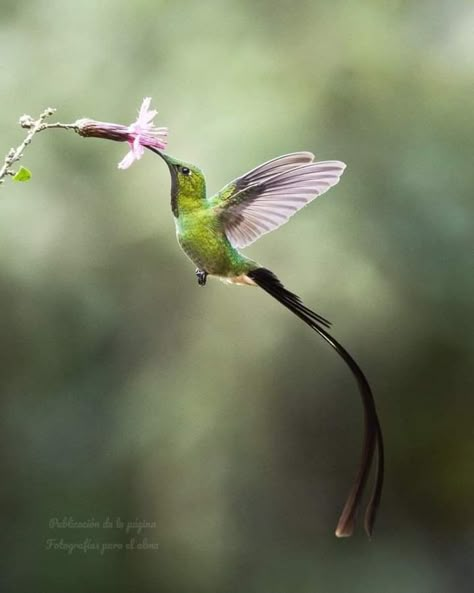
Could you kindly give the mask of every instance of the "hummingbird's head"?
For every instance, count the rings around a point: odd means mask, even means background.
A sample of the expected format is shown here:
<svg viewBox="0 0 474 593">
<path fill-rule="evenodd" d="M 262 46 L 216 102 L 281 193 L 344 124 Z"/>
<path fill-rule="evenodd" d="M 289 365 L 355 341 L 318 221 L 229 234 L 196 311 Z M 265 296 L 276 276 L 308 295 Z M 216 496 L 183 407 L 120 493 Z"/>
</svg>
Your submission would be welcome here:
<svg viewBox="0 0 474 593">
<path fill-rule="evenodd" d="M 178 203 L 179 199 L 185 200 L 186 199 L 199 201 L 204 198 L 206 193 L 205 180 L 203 173 L 197 166 L 176 159 L 154 148 L 148 147 L 162 158 L 168 166 L 170 173 L 172 182 L 171 189 L 171 197 L 172 209 L 175 216 L 178 216 Z"/>
</svg>

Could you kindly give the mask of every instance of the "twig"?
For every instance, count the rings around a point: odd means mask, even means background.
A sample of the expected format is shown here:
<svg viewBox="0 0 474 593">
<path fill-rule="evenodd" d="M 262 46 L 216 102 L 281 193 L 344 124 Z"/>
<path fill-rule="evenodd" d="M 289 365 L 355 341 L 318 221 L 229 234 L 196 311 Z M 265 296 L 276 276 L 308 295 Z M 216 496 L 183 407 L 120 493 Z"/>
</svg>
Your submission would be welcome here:
<svg viewBox="0 0 474 593">
<path fill-rule="evenodd" d="M 39 117 L 35 122 L 31 116 L 25 115 L 21 117 L 19 122 L 22 127 L 31 129 L 21 144 L 16 149 L 12 147 L 5 157 L 4 162 L 0 170 L 0 185 L 4 182 L 5 177 L 9 175 L 12 176 L 16 173 L 10 168 L 14 163 L 19 161 L 22 157 L 25 149 L 31 142 L 35 134 L 42 129 L 44 129 L 44 123 L 47 118 L 54 114 L 56 110 L 52 108 L 47 108 Z"/>
<path fill-rule="evenodd" d="M 30 130 L 21 144 L 16 148 L 11 148 L 5 157 L 4 162 L 0 170 L 0 185 L 4 183 L 6 176 L 14 176 L 15 172 L 10 168 L 14 163 L 19 161 L 23 157 L 23 153 L 26 148 L 31 142 L 35 134 L 44 130 L 52 128 L 70 129 L 79 133 L 79 126 L 75 123 L 69 124 L 65 124 L 58 122 L 48 124 L 44 121 L 56 112 L 56 108 L 46 108 L 36 121 L 30 115 L 23 115 L 19 120 L 20 127 Z"/>
</svg>

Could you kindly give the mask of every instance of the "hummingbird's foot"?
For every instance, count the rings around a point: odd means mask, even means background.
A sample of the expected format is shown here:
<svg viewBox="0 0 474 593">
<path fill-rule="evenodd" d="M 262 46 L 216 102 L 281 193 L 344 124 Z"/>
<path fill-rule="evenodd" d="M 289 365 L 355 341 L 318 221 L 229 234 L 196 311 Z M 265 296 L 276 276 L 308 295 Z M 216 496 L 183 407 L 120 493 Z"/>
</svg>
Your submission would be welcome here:
<svg viewBox="0 0 474 593">
<path fill-rule="evenodd" d="M 195 272 L 198 282 L 199 286 L 205 286 L 206 284 L 208 273 L 204 270 L 197 268 Z"/>
</svg>

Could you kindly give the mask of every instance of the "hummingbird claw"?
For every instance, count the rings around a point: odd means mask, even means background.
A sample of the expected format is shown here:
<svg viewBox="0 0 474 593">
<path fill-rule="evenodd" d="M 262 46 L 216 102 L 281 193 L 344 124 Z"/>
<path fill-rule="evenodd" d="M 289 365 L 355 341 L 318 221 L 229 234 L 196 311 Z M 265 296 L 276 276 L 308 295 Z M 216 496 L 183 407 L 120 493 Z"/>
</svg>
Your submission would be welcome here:
<svg viewBox="0 0 474 593">
<path fill-rule="evenodd" d="M 197 268 L 195 272 L 198 282 L 199 286 L 205 286 L 206 284 L 208 273 L 204 270 L 200 270 L 202 269 Z"/>
</svg>

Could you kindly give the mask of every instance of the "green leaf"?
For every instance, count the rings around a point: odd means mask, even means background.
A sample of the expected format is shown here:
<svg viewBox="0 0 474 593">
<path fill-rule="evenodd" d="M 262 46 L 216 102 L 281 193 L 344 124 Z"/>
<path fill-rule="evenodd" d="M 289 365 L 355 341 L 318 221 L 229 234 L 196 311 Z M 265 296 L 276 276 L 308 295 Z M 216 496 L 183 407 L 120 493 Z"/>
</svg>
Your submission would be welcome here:
<svg viewBox="0 0 474 593">
<path fill-rule="evenodd" d="M 22 166 L 21 166 L 14 176 L 13 175 L 13 180 L 16 181 L 22 182 L 26 182 L 30 180 L 32 176 L 32 173 L 26 168 Z"/>
</svg>

